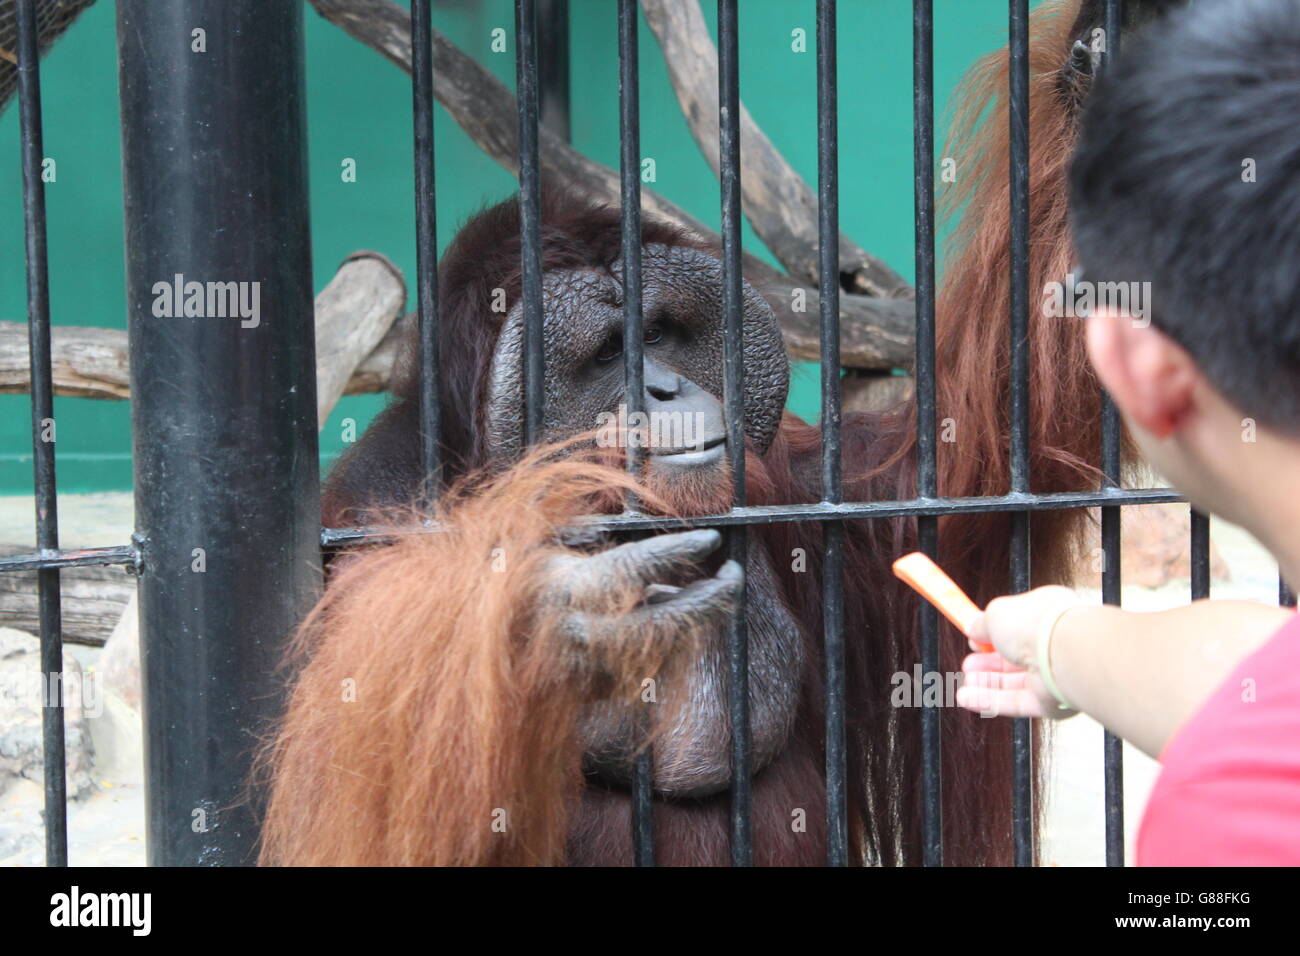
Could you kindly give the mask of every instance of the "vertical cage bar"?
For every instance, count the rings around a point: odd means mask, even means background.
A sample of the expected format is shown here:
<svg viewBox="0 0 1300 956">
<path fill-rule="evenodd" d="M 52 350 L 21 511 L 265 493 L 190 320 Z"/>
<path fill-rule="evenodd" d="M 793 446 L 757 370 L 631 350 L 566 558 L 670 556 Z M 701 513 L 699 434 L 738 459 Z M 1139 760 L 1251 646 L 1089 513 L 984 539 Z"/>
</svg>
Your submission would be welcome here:
<svg viewBox="0 0 1300 956">
<path fill-rule="evenodd" d="M 1107 866 L 1124 866 L 1125 860 L 1123 789 L 1123 754 L 1121 738 L 1107 730 L 1103 730 L 1104 815 L 1105 823 L 1105 857 Z M 1118 505 L 1101 508 L 1102 570 L 1102 597 L 1104 603 L 1119 606 L 1122 599 L 1122 572 L 1121 509 Z M 1103 392 L 1101 408 L 1102 422 L 1102 461 L 1105 487 L 1118 487 L 1120 483 L 1122 425 L 1118 410 L 1108 393 Z M 1103 69 L 1111 57 L 1118 52 L 1121 28 L 1121 0 L 1107 0 L 1105 12 L 1106 50 L 1102 60 Z"/>
<path fill-rule="evenodd" d="M 1123 866 L 1125 853 L 1124 836 L 1122 739 L 1107 730 L 1103 730 L 1104 819 L 1105 823 L 1105 858 L 1107 866 Z M 1102 598 L 1104 603 L 1118 606 L 1121 602 L 1121 509 L 1117 505 L 1101 508 L 1102 576 Z M 1103 396 L 1103 467 L 1106 485 L 1117 485 L 1119 476 L 1119 417 L 1109 414 L 1115 409 L 1108 396 Z"/>
<path fill-rule="evenodd" d="M 569 0 L 539 0 L 538 20 L 540 64 L 540 122 L 567 143 L 571 141 Z"/>
<path fill-rule="evenodd" d="M 1190 591 L 1192 601 L 1208 598 L 1211 590 L 1209 549 L 1210 541 L 1210 517 L 1194 508 L 1190 508 Z"/>
<path fill-rule="evenodd" d="M 640 192 L 638 13 L 635 0 L 618 0 L 618 19 L 620 116 L 621 248 L 623 265 L 625 406 L 628 421 L 638 420 L 644 409 L 643 323 Z M 647 745 L 637 754 L 633 767 L 633 858 L 637 866 L 654 866 L 653 811 L 653 753 Z M 639 441 L 630 434 L 625 438 L 627 470 L 636 476 L 642 472 L 643 453 Z M 636 508 L 634 499 L 628 503 L 629 511 Z"/>
<path fill-rule="evenodd" d="M 416 201 L 416 234 L 420 372 L 419 414 L 422 466 L 431 500 L 438 490 L 441 453 L 440 388 L 437 259 L 433 110 L 433 84 L 430 0 L 411 0 L 413 66 L 412 70 Z"/>
<path fill-rule="evenodd" d="M 34 0 L 17 0 L 18 59 L 17 79 L 19 96 L 31 395 L 31 408 L 37 547 L 42 550 L 58 549 L 57 487 L 56 483 L 46 213 L 41 167 L 43 152 L 39 67 L 38 28 Z M 46 866 L 67 866 L 65 741 L 62 696 L 62 655 L 60 573 L 55 567 L 37 571 L 41 669 L 43 694 L 42 721 Z"/>
<path fill-rule="evenodd" d="M 817 0 L 818 194 L 821 415 L 821 481 L 823 501 L 834 503 L 842 502 L 839 282 L 838 165 L 836 0 Z M 848 837 L 843 570 L 844 522 L 831 520 L 823 527 L 823 617 L 826 681 L 826 760 L 828 865 L 848 865 Z"/>
<path fill-rule="evenodd" d="M 540 220 L 540 180 L 538 146 L 538 120 L 539 114 L 535 0 L 516 0 L 516 80 L 519 126 L 519 196 L 522 248 L 522 284 L 524 316 L 526 440 L 530 445 L 542 439 L 544 428 L 544 360 Z"/>
<path fill-rule="evenodd" d="M 916 283 L 916 337 L 917 493 L 923 498 L 937 495 L 936 441 L 935 300 L 934 117 L 933 67 L 933 0 L 913 0 L 915 277 Z M 921 711 L 922 741 L 923 861 L 928 866 L 943 865 L 942 842 L 941 711 L 927 702 Z M 919 602 L 923 674 L 939 672 L 938 614 L 930 603 Z M 923 552 L 937 560 L 937 518 L 930 516 L 918 517 L 919 544 Z"/>
<path fill-rule="evenodd" d="M 318 594 L 321 583 L 319 469 L 305 117 L 303 5 L 295 0 L 198 0 L 182 5 L 143 0 L 118 0 L 118 20 L 136 525 L 143 566 L 139 585 L 149 863 L 153 865 L 239 865 L 255 861 L 262 796 L 246 787 L 256 745 L 279 713 L 283 682 L 277 674 L 286 642 Z M 242 283 L 239 315 L 157 314 L 193 283 Z M 202 23 L 217 55 L 195 56 L 184 41 L 195 23 Z"/>
<path fill-rule="evenodd" d="M 1029 126 L 1028 103 L 1029 65 L 1029 31 L 1028 0 L 1009 0 L 1009 64 L 1011 227 L 1010 347 L 1011 365 L 1010 407 L 1011 421 L 1011 493 L 1029 494 L 1028 316 L 1029 278 Z M 1016 718 L 1013 727 L 1014 788 L 1013 803 L 1014 851 L 1016 866 L 1029 866 L 1034 862 L 1033 819 L 1032 725 L 1028 719 Z M 1030 589 L 1030 517 L 1027 511 L 1012 512 L 1011 557 L 1011 591 L 1017 593 Z"/>
<path fill-rule="evenodd" d="M 733 506 L 745 505 L 745 438 L 743 412 L 743 312 L 740 223 L 741 218 L 737 0 L 718 0 L 719 98 L 719 163 L 721 187 L 721 228 L 723 252 L 724 360 L 724 403 L 727 422 L 727 441 L 733 480 Z M 740 599 L 728 625 L 729 688 L 729 711 L 732 733 L 731 848 L 733 865 L 747 866 L 752 864 L 751 815 L 751 742 L 748 685 L 749 679 L 746 588 L 742 585 Z M 727 529 L 728 557 L 746 567 L 748 531 L 742 525 Z"/>
</svg>

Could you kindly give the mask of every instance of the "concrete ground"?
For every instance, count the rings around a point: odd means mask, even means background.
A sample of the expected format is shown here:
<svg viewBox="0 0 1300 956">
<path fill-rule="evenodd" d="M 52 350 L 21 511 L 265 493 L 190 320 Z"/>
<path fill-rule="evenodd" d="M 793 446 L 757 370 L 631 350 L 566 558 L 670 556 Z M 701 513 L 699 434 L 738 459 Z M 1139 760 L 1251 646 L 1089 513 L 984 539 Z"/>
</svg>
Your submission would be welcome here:
<svg viewBox="0 0 1300 956">
<path fill-rule="evenodd" d="M 95 750 L 93 773 L 97 786 L 88 797 L 68 804 L 69 858 L 73 865 L 143 865 L 145 861 L 140 715 L 110 694 L 101 716 L 89 719 Z M 1049 865 L 1101 865 L 1104 861 L 1104 811 L 1102 773 L 1102 728 L 1087 717 L 1080 716 L 1056 725 L 1041 858 Z M 1212 541 L 1230 572 L 1230 580 L 1214 582 L 1214 596 L 1276 602 L 1278 569 L 1262 548 L 1242 530 L 1216 521 L 1212 525 Z M 62 495 L 59 502 L 62 543 L 69 547 L 127 543 L 132 526 L 130 494 Z M 19 780 L 0 795 L 0 865 L 29 866 L 42 864 L 41 789 L 35 781 Z M 1133 837 L 1159 766 L 1126 744 L 1124 762 L 1125 823 L 1131 862 Z M 0 497 L 0 544 L 33 541 L 32 501 L 27 497 Z M 1159 588 L 1124 587 L 1124 606 L 1143 611 L 1186 604 L 1190 583 L 1178 578 Z M 85 670 L 93 672 L 101 650 L 70 644 L 69 649 Z"/>
<path fill-rule="evenodd" d="M 106 695 L 101 716 L 87 718 L 94 749 L 93 774 L 96 786 L 88 797 L 68 802 L 69 861 L 73 865 L 132 866 L 145 865 L 142 733 L 139 713 L 113 695 Z M 128 544 L 133 526 L 132 494 L 126 493 L 59 495 L 60 543 L 65 548 Z M 39 781 L 20 779 L 0 794 L 0 866 L 38 866 L 44 863 L 43 792 Z M 34 508 L 29 496 L 0 496 L 0 543 L 25 544 L 35 541 Z M 64 649 L 80 663 L 84 673 L 93 674 L 102 649 L 67 643 Z"/>
</svg>

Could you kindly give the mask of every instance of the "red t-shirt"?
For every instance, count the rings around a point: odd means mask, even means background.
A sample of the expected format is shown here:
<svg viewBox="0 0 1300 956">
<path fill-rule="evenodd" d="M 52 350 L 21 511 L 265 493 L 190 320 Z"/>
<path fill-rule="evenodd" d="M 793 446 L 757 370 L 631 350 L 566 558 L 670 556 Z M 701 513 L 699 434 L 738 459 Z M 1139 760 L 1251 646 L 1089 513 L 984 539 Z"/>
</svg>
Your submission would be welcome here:
<svg viewBox="0 0 1300 956">
<path fill-rule="evenodd" d="M 1143 866 L 1194 866 L 1300 865 L 1300 618 L 1295 617 L 1241 664 L 1167 743 L 1161 755 L 1163 768 L 1148 803 L 1137 840 L 1137 863 Z"/>
</svg>

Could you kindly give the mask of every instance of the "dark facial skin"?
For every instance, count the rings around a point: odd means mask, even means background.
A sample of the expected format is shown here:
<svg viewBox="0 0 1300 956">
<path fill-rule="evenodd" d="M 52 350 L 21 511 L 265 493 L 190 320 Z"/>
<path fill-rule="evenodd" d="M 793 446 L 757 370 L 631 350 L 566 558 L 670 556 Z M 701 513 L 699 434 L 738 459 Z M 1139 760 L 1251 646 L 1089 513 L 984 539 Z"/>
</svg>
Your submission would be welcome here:
<svg viewBox="0 0 1300 956">
<path fill-rule="evenodd" d="M 723 409 L 723 326 L 721 264 L 716 258 L 696 249 L 651 244 L 643 252 L 643 295 L 645 378 L 644 408 L 664 422 L 690 420 L 690 429 L 662 428 L 657 445 L 649 450 L 666 466 L 697 467 L 723 460 Z M 622 261 L 606 272 L 593 270 L 553 271 L 544 276 L 545 438 L 553 441 L 600 427 L 624 402 Z M 764 299 L 747 282 L 743 287 L 745 380 L 745 432 L 754 447 L 764 451 L 777 430 L 788 387 L 788 369 L 778 324 Z M 516 455 L 523 445 L 522 390 L 523 307 L 520 301 L 506 318 L 492 365 L 486 420 L 494 457 Z"/>
</svg>

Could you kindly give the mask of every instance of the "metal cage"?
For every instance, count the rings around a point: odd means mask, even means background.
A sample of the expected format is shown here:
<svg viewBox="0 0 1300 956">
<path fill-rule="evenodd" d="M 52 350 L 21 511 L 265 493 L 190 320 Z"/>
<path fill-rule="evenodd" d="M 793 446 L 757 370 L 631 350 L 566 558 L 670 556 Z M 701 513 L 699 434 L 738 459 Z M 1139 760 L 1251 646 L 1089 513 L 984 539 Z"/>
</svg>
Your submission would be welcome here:
<svg viewBox="0 0 1300 956">
<path fill-rule="evenodd" d="M 59 571 L 71 566 L 123 564 L 140 575 L 150 863 L 159 864 L 246 863 L 257 846 L 254 808 L 227 810 L 248 775 L 249 731 L 279 704 L 268 676 L 281 645 L 318 587 L 321 551 L 365 538 L 366 529 L 320 529 L 303 110 L 302 3 L 298 0 L 197 0 L 182 22 L 173 4 L 118 0 L 137 522 L 132 544 L 78 551 L 59 550 L 54 446 L 40 437 L 53 408 L 35 0 L 18 0 L 19 67 L 38 550 L 0 560 L 0 570 L 38 570 L 42 668 L 48 677 L 61 671 Z M 1091 492 L 1036 494 L 1030 490 L 1028 436 L 1029 0 L 1008 0 L 1011 124 L 1011 487 L 1004 496 L 940 498 L 936 496 L 933 0 L 913 0 L 918 496 L 898 501 L 843 501 L 840 454 L 836 1 L 816 0 L 821 356 L 822 501 L 811 505 L 746 505 L 742 422 L 740 179 L 737 0 L 718 0 L 721 207 L 725 316 L 725 404 L 735 489 L 732 509 L 696 523 L 725 529 L 728 556 L 744 564 L 748 526 L 771 522 L 824 522 L 828 863 L 848 863 L 843 653 L 842 545 L 845 520 L 916 516 L 923 550 L 936 554 L 938 517 L 993 510 L 1013 514 L 1012 589 L 1029 588 L 1031 514 L 1039 510 L 1101 507 L 1104 601 L 1120 600 L 1120 507 L 1183 500 L 1168 488 L 1120 488 L 1120 422 L 1112 403 L 1104 401 L 1103 485 Z M 540 31 L 535 0 L 516 0 L 516 42 L 528 436 L 540 434 L 543 373 L 538 138 L 539 100 L 568 120 L 552 66 L 567 59 L 564 0 L 545 2 Z M 439 434 L 431 0 L 411 0 L 422 456 L 428 474 L 438 473 Z M 626 403 L 631 413 L 642 399 L 638 52 L 636 0 L 618 0 L 622 238 L 626 275 Z M 249 276 L 269 284 L 277 318 L 252 335 L 222 336 L 199 324 L 174 322 L 163 336 L 147 314 L 151 281 L 185 270 Z M 747 634 L 743 612 L 728 627 L 732 734 L 731 857 L 737 866 L 751 863 Z M 55 700 L 44 711 L 47 862 L 67 864 L 62 706 Z M 939 711 L 930 704 L 923 711 L 924 861 L 942 864 Z M 166 52 L 195 16 L 197 7 L 210 31 L 239 30 L 242 73 L 216 75 L 198 58 Z M 1014 732 L 1015 860 L 1023 866 L 1034 861 L 1030 725 L 1021 718 Z M 1105 734 L 1106 863 L 1124 864 L 1121 741 Z M 648 754 L 635 773 L 634 852 L 639 865 L 655 862 Z M 1208 517 L 1191 512 L 1191 598 L 1209 594 Z M 184 574 L 195 541 L 224 550 L 220 568 L 203 575 Z M 923 668 L 938 670 L 938 615 L 922 605 Z M 629 512 L 600 520 L 608 528 L 666 527 L 669 520 Z M 220 824 L 200 832 L 179 824 L 200 806 L 221 812 Z M 1118 49 L 1122 0 L 1106 0 L 1110 52 Z M 257 149 L 223 137 L 236 125 L 261 131 Z M 539 32 L 558 52 L 539 81 Z M 171 175 L 166 192 L 151 189 L 158 170 Z M 239 241 L 217 240 L 216 224 L 229 225 Z M 1284 584 L 1279 601 L 1295 604 Z"/>
</svg>

